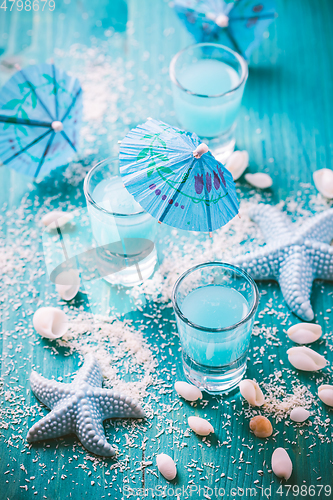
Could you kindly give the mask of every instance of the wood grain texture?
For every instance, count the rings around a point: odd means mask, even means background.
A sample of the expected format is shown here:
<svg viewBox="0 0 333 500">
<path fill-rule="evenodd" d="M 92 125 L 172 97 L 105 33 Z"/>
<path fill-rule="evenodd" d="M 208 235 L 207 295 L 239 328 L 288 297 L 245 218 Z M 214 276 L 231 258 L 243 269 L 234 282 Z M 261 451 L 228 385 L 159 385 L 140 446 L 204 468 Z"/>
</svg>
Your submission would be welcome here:
<svg viewBox="0 0 333 500">
<path fill-rule="evenodd" d="M 23 414 L 18 422 L 9 421 L 9 429 L 0 429 L 0 498 L 12 500 L 102 498 L 157 498 L 162 496 L 160 488 L 167 487 L 164 498 L 176 498 L 175 488 L 180 487 L 179 498 L 222 498 L 215 486 L 225 489 L 225 497 L 233 495 L 232 488 L 255 488 L 255 498 L 289 498 L 285 485 L 281 497 L 277 492 L 281 482 L 269 472 L 271 453 L 276 446 L 286 446 L 294 464 L 294 471 L 288 485 L 316 485 L 314 498 L 333 498 L 322 491 L 318 497 L 319 485 L 333 485 L 332 412 L 319 403 L 322 413 L 321 420 L 329 419 L 325 429 L 311 425 L 310 432 L 288 425 L 284 419 L 273 427 L 280 432 L 268 441 L 260 441 L 250 434 L 239 393 L 219 398 L 207 397 L 208 404 L 199 402 L 194 408 L 184 401 L 179 401 L 172 389 L 173 381 L 183 379 L 178 338 L 171 323 L 165 322 L 163 343 L 154 322 L 144 333 L 156 352 L 164 388 L 158 399 L 152 387 L 149 399 L 153 402 L 154 417 L 136 430 L 135 447 L 125 448 L 127 427 L 106 423 L 106 433 L 112 443 L 115 438 L 121 452 L 119 462 L 128 464 L 123 472 L 117 471 L 117 462 L 110 460 L 91 461 L 73 436 L 25 447 L 26 433 L 34 418 L 46 413 L 30 391 L 28 379 L 32 366 L 46 376 L 63 376 L 74 372 L 78 366 L 78 356 L 53 355 L 48 341 L 24 334 L 24 328 L 31 328 L 31 312 L 45 300 L 52 288 L 47 276 L 28 266 L 23 279 L 9 287 L 4 277 L 1 295 L 3 303 L 2 332 L 0 339 L 1 376 L 5 390 L 21 387 L 17 394 L 29 416 Z M 332 114 L 333 70 L 333 41 L 332 34 L 333 4 L 331 0 L 278 0 L 279 17 L 269 30 L 270 35 L 253 55 L 237 131 L 237 148 L 250 151 L 250 172 L 265 171 L 273 177 L 273 189 L 262 198 L 276 204 L 290 197 L 309 206 L 310 196 L 316 193 L 312 180 L 312 172 L 320 167 L 332 168 L 333 121 Z M 96 6 L 73 0 L 65 4 L 56 1 L 56 11 L 38 15 L 24 12 L 0 13 L 0 31 L 7 34 L 0 43 L 1 59 L 11 60 L 16 55 L 22 65 L 52 58 L 66 69 L 79 69 L 80 60 L 72 61 L 70 54 L 60 54 L 54 48 L 67 49 L 74 43 L 105 45 L 112 60 L 121 57 L 134 77 L 126 83 L 132 94 L 117 101 L 118 120 L 108 124 L 108 132 L 101 136 L 96 152 L 87 158 L 87 164 L 117 151 L 117 142 L 130 127 L 149 116 L 176 123 L 171 100 L 168 67 L 172 56 L 192 40 L 166 2 L 161 0 L 129 0 L 125 2 L 99 2 Z M 48 206 L 85 206 L 81 182 L 77 187 L 65 183 L 61 168 L 41 183 L 32 185 L 18 174 L 2 166 L 0 173 L 1 240 L 9 246 L 28 242 L 24 232 L 41 228 L 34 222 L 48 197 L 59 194 Z M 271 300 L 271 310 L 287 312 L 277 283 L 264 283 L 260 285 L 261 301 L 258 317 L 261 325 L 278 328 L 279 344 L 255 335 L 251 342 L 250 359 L 264 345 L 265 353 L 256 357 L 261 363 L 249 364 L 247 377 L 260 380 L 287 366 L 285 334 L 276 314 L 260 314 Z M 332 308 L 333 284 L 315 282 L 311 301 L 318 319 L 332 347 L 333 315 L 325 311 Z M 194 435 L 184 436 L 189 414 L 208 417 L 217 433 L 206 441 Z M 154 456 L 157 451 L 171 454 L 177 462 L 179 475 L 169 486 L 157 473 Z M 315 393 L 320 375 L 297 374 L 297 379 Z M 106 284 L 100 293 L 108 304 L 123 304 Z M 40 270 L 45 271 L 41 239 L 35 239 L 30 246 L 40 260 Z M 110 16 L 120 20 L 112 37 L 104 36 Z M 255 193 L 241 180 L 237 187 L 243 198 L 250 198 Z M 316 349 L 333 363 L 333 351 L 322 342 Z M 17 209 L 25 196 L 25 213 L 32 215 L 22 224 Z M 89 308 L 87 296 L 81 292 L 74 305 Z M 2 85 L 12 73 L 2 68 L 0 78 Z M 22 290 L 28 291 L 18 309 L 14 307 Z M 127 314 L 135 321 L 143 318 L 139 310 Z M 10 404 L 2 396 L 1 408 L 9 412 Z M 162 315 L 172 319 L 172 309 L 166 308 Z M 141 468 L 142 460 L 153 461 L 153 465 Z M 324 443 L 319 442 L 318 431 L 325 435 Z M 247 494 L 235 493 L 236 498 L 251 497 Z M 144 311 L 149 312 L 153 306 L 147 302 Z M 124 119 L 122 112 L 130 108 L 131 112 Z M 126 486 L 133 488 L 134 493 L 130 495 Z M 287 377 L 288 388 L 293 379 Z M 155 438 L 164 427 L 164 433 Z"/>
</svg>

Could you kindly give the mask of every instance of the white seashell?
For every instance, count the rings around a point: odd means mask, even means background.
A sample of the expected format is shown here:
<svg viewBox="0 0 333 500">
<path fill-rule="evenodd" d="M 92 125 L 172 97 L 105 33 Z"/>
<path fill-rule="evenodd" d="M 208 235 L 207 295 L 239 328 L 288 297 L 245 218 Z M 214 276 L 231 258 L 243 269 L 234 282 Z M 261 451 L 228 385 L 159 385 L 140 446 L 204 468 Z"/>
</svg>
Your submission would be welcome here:
<svg viewBox="0 0 333 500">
<path fill-rule="evenodd" d="M 333 171 L 330 169 L 324 168 L 318 170 L 313 173 L 313 177 L 315 185 L 317 189 L 321 194 L 327 198 L 332 199 L 333 197 Z"/>
<path fill-rule="evenodd" d="M 40 307 L 35 313 L 33 317 L 33 325 L 36 331 L 42 336 L 49 339 L 53 340 L 62 337 L 66 332 L 68 328 L 68 320 L 66 314 L 60 309 L 52 307 Z"/>
<path fill-rule="evenodd" d="M 69 212 L 57 211 L 51 211 L 44 215 L 41 220 L 44 226 L 45 226 L 49 229 L 56 229 L 56 227 L 61 227 L 65 225 L 67 223 L 73 218 L 73 214 Z"/>
<path fill-rule="evenodd" d="M 306 344 L 314 342 L 320 338 L 322 334 L 322 328 L 319 324 L 305 323 L 298 323 L 289 328 L 287 332 L 288 337 L 294 342 L 300 344 Z"/>
<path fill-rule="evenodd" d="M 327 385 L 322 385 L 318 387 L 318 395 L 321 400 L 327 405 L 333 407 L 333 385 L 331 385 L 325 384 Z"/>
<path fill-rule="evenodd" d="M 199 388 L 191 384 L 181 381 L 177 381 L 174 385 L 176 392 L 187 401 L 195 401 L 199 399 L 202 399 L 202 393 Z"/>
<path fill-rule="evenodd" d="M 168 455 L 163 453 L 156 455 L 156 461 L 159 472 L 168 480 L 172 480 L 176 477 L 177 473 L 177 471 L 176 466 L 174 460 Z"/>
<path fill-rule="evenodd" d="M 290 416 L 291 420 L 295 421 L 296 422 L 301 423 L 305 421 L 309 418 L 310 414 L 310 412 L 304 408 L 302 407 L 296 407 L 291 411 Z"/>
<path fill-rule="evenodd" d="M 278 447 L 280 448 L 275 449 L 272 455 L 271 459 L 271 463 L 272 469 L 275 475 L 280 478 L 289 479 L 292 473 L 293 465 L 292 467 L 292 462 L 287 452 L 284 448 Z"/>
<path fill-rule="evenodd" d="M 287 351 L 289 362 L 296 368 L 300 370 L 307 371 L 316 371 L 321 369 L 325 367 L 327 363 L 326 359 L 321 355 L 309 348 L 304 346 L 300 347 L 293 347 Z"/>
<path fill-rule="evenodd" d="M 262 406 L 265 401 L 264 396 L 259 386 L 255 381 L 249 379 L 245 379 L 240 382 L 239 387 L 242 396 L 253 406 Z"/>
<path fill-rule="evenodd" d="M 267 174 L 265 173 L 259 172 L 257 173 L 251 174 L 249 173 L 245 175 L 245 178 L 248 183 L 255 187 L 260 189 L 264 189 L 268 188 L 272 186 L 273 182 L 272 178 Z"/>
<path fill-rule="evenodd" d="M 233 180 L 236 180 L 241 177 L 241 176 L 248 166 L 249 160 L 249 156 L 247 151 L 234 151 L 230 156 L 227 161 L 225 166 L 230 173 L 232 174 Z"/>
<path fill-rule="evenodd" d="M 210 422 L 205 419 L 199 417 L 193 416 L 192 416 L 188 418 L 188 423 L 191 429 L 197 434 L 201 436 L 207 436 L 211 433 L 214 433 L 214 429 Z"/>
<path fill-rule="evenodd" d="M 70 301 L 75 297 L 79 290 L 80 286 L 80 281 L 79 272 L 74 269 L 70 269 L 59 274 L 56 278 L 56 289 L 62 299 L 66 301 Z"/>
</svg>

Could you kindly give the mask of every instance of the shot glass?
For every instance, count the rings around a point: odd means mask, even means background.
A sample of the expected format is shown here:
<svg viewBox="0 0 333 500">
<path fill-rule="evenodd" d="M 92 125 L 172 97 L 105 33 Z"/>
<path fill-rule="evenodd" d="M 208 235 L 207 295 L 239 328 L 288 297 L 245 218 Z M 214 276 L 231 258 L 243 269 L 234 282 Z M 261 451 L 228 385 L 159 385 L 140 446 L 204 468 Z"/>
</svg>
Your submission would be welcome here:
<svg viewBox="0 0 333 500">
<path fill-rule="evenodd" d="M 101 276 L 112 284 L 119 284 L 125 286 L 133 286 L 142 282 L 153 274 L 157 259 L 157 254 L 155 246 L 155 237 L 157 230 L 157 221 L 138 204 L 124 186 L 121 177 L 117 175 L 119 158 L 112 158 L 103 161 L 94 166 L 87 175 L 84 182 L 84 191 L 91 222 L 92 231 L 96 246 L 96 251 L 97 267 Z"/>
<path fill-rule="evenodd" d="M 188 270 L 178 279 L 173 288 L 172 298 L 182 349 L 183 370 L 187 379 L 200 388 L 210 393 L 216 394 L 228 392 L 239 384 L 246 370 L 247 356 L 255 315 L 259 301 L 258 289 L 252 278 L 244 270 L 228 264 L 216 262 L 199 265 Z"/>
<path fill-rule="evenodd" d="M 240 55 L 229 48 L 219 44 L 211 43 L 199 43 L 188 47 L 177 53 L 173 58 L 170 65 L 170 75 L 172 86 L 175 112 L 180 125 L 185 129 L 196 134 L 203 139 L 215 139 L 210 141 L 210 147 L 219 160 L 225 161 L 234 149 L 235 143 L 234 133 L 236 125 L 236 121 L 248 75 L 248 69 L 246 61 Z"/>
</svg>

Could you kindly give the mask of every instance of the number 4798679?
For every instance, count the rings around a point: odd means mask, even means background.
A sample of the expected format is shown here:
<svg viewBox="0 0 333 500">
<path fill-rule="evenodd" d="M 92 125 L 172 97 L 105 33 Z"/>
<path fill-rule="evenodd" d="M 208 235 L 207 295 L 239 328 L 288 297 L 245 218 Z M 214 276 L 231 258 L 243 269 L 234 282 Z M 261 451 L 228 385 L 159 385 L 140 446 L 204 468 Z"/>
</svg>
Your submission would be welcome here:
<svg viewBox="0 0 333 500">
<path fill-rule="evenodd" d="M 53 0 L 3 0 L 0 6 L 0 9 L 12 11 L 14 8 L 18 11 L 23 11 L 21 10 L 30 11 L 32 10 L 36 12 L 40 10 L 43 11 L 47 5 L 49 11 L 55 11 L 55 1 Z"/>
</svg>

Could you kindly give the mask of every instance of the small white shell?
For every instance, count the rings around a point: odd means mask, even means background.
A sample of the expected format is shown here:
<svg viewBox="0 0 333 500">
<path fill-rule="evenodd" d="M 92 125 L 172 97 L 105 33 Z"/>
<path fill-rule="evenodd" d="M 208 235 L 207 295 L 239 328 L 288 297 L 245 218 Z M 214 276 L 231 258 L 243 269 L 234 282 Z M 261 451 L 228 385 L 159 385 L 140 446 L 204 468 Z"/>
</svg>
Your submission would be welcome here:
<svg viewBox="0 0 333 500">
<path fill-rule="evenodd" d="M 51 211 L 44 215 L 41 220 L 44 226 L 45 226 L 49 229 L 56 229 L 56 227 L 61 227 L 63 226 L 71 220 L 72 220 L 73 216 L 74 215 L 69 212 L 57 211 Z"/>
<path fill-rule="evenodd" d="M 202 393 L 199 388 L 191 384 L 181 381 L 177 381 L 174 385 L 176 392 L 187 401 L 192 401 L 192 402 L 202 398 Z"/>
<path fill-rule="evenodd" d="M 322 334 L 322 328 L 319 324 L 305 323 L 299 323 L 294 325 L 287 330 L 287 334 L 290 339 L 294 342 L 300 344 L 306 344 L 314 342 L 320 338 Z"/>
<path fill-rule="evenodd" d="M 327 405 L 333 407 L 333 385 L 325 384 L 318 387 L 318 395 L 321 400 Z"/>
<path fill-rule="evenodd" d="M 66 314 L 60 309 L 52 307 L 40 307 L 35 313 L 33 317 L 33 325 L 36 331 L 42 336 L 49 339 L 53 340 L 62 337 L 66 332 L 68 328 L 68 320 Z"/>
<path fill-rule="evenodd" d="M 70 301 L 75 297 L 79 290 L 80 286 L 80 281 L 79 272 L 74 269 L 70 269 L 59 274 L 56 278 L 56 289 L 62 299 L 66 301 Z"/>
<path fill-rule="evenodd" d="M 259 172 L 257 173 L 251 174 L 249 173 L 245 175 L 245 178 L 248 183 L 255 187 L 260 189 L 264 189 L 268 188 L 272 186 L 273 182 L 272 178 L 267 174 L 265 173 Z"/>
<path fill-rule="evenodd" d="M 289 362 L 296 368 L 300 370 L 307 371 L 316 371 L 321 369 L 325 367 L 327 363 L 326 359 L 321 355 L 309 348 L 304 346 L 300 347 L 295 347 L 291 348 L 287 351 Z"/>
<path fill-rule="evenodd" d="M 292 473 L 293 465 L 292 467 L 292 462 L 287 452 L 284 448 L 278 447 L 280 448 L 275 449 L 272 455 L 271 459 L 271 463 L 272 469 L 275 475 L 280 478 L 289 479 Z"/>
<path fill-rule="evenodd" d="M 177 469 L 175 463 L 172 458 L 168 455 L 163 453 L 156 455 L 156 461 L 159 472 L 168 480 L 172 480 L 176 477 L 177 473 Z"/>
<path fill-rule="evenodd" d="M 248 166 L 249 160 L 249 156 L 247 151 L 234 151 L 230 156 L 227 161 L 225 166 L 230 173 L 232 174 L 233 180 L 237 180 L 241 176 Z"/>
<path fill-rule="evenodd" d="M 294 407 L 290 414 L 290 419 L 296 422 L 301 423 L 305 421 L 309 418 L 310 414 L 310 412 L 306 409 L 302 407 Z"/>
<path fill-rule="evenodd" d="M 190 416 L 188 419 L 188 423 L 191 429 L 197 434 L 201 436 L 207 436 L 211 433 L 214 433 L 214 429 L 213 427 L 208 420 L 198 417 L 194 416 Z"/>
<path fill-rule="evenodd" d="M 265 401 L 264 396 L 258 384 L 253 380 L 245 379 L 240 382 L 239 387 L 242 396 L 253 406 L 262 406 Z"/>
<path fill-rule="evenodd" d="M 313 177 L 315 185 L 318 191 L 325 197 L 331 199 L 333 198 L 333 171 L 330 169 L 325 168 L 317 170 L 313 173 Z"/>
</svg>

